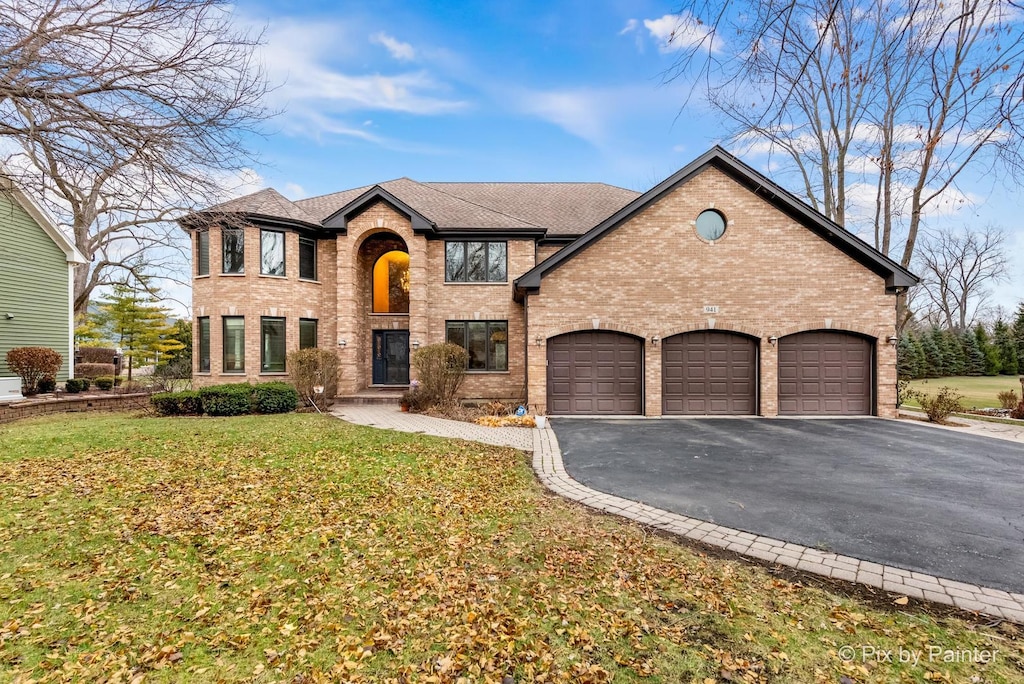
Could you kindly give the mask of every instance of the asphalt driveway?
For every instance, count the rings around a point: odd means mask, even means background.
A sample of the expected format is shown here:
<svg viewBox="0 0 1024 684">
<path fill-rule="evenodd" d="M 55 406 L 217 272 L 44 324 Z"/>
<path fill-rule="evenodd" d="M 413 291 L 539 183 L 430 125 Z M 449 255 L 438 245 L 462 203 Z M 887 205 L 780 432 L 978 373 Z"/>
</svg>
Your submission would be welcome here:
<svg viewBox="0 0 1024 684">
<path fill-rule="evenodd" d="M 743 531 L 969 583 L 1024 593 L 1024 445 L 898 421 L 871 419 L 801 420 L 740 418 L 686 420 L 638 420 L 556 419 L 552 421 L 568 474 L 588 487 Z"/>
</svg>

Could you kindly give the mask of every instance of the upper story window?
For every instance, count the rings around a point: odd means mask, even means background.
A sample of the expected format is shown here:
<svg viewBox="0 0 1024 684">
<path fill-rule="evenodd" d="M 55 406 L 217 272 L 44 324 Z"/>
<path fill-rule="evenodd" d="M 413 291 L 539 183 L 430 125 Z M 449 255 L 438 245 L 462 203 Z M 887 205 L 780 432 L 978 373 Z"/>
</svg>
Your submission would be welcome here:
<svg viewBox="0 0 1024 684">
<path fill-rule="evenodd" d="M 315 239 L 304 237 L 299 237 L 299 277 L 302 279 L 313 280 L 317 280 L 317 267 L 316 263 L 317 255 L 317 244 Z"/>
<path fill-rule="evenodd" d="M 197 275 L 202 276 L 209 275 L 210 271 L 210 240 L 209 242 L 210 235 L 208 230 L 198 231 L 196 236 L 197 242 Z"/>
<path fill-rule="evenodd" d="M 285 233 L 279 231 L 261 230 L 261 275 L 285 276 Z"/>
<path fill-rule="evenodd" d="M 507 282 L 507 243 L 503 241 L 499 242 L 481 241 L 461 241 L 457 242 L 445 242 L 445 282 Z"/>
<path fill-rule="evenodd" d="M 409 269 L 409 254 L 400 250 L 394 250 L 385 253 L 375 262 L 372 273 L 372 313 L 398 313 L 407 314 L 409 310 L 409 292 L 410 288 Z"/>
<path fill-rule="evenodd" d="M 222 273 L 244 273 L 244 230 L 239 228 L 223 228 L 221 232 L 222 234 Z"/>
</svg>

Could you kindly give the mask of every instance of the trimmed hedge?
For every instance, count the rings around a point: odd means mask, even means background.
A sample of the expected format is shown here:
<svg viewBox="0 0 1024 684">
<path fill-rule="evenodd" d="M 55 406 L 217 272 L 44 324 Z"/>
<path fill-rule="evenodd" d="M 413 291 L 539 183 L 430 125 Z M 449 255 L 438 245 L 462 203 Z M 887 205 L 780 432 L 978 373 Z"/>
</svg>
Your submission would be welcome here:
<svg viewBox="0 0 1024 684">
<path fill-rule="evenodd" d="M 253 387 L 253 406 L 256 412 L 262 414 L 272 414 L 292 412 L 296 409 L 298 402 L 298 393 L 295 387 L 285 382 L 276 381 L 258 384 Z"/>
<path fill-rule="evenodd" d="M 179 391 L 154 394 L 150 400 L 157 413 L 164 416 L 185 415 L 201 415 L 203 411 L 202 400 L 198 391 Z"/>
<path fill-rule="evenodd" d="M 79 365 L 84 364 L 108 364 L 113 365 L 117 354 L 117 350 L 113 348 L 89 347 L 80 347 L 78 350 L 78 355 L 80 359 Z"/>
<path fill-rule="evenodd" d="M 114 378 L 110 376 L 104 376 L 102 377 L 97 377 L 94 381 L 97 388 L 101 390 L 111 390 L 114 386 Z"/>
<path fill-rule="evenodd" d="M 69 378 L 65 384 L 65 392 L 72 394 L 76 394 L 89 389 L 92 381 L 87 378 Z"/>
<path fill-rule="evenodd" d="M 52 377 L 43 377 L 38 381 L 37 388 L 40 393 L 52 393 L 56 388 L 56 380 Z"/>
<path fill-rule="evenodd" d="M 93 379 L 108 376 L 114 376 L 115 372 L 115 368 L 113 364 L 109 363 L 80 363 L 75 366 L 74 370 L 76 377 Z"/>
<path fill-rule="evenodd" d="M 268 382 L 254 385 L 246 383 L 235 383 L 218 385 L 202 388 L 197 391 L 163 392 L 153 395 L 150 399 L 151 404 L 159 415 L 168 416 L 183 415 L 233 416 L 254 413 L 266 414 L 285 413 L 295 410 L 298 403 L 298 393 L 294 387 L 284 382 Z"/>
<path fill-rule="evenodd" d="M 232 416 L 248 414 L 252 411 L 252 398 L 253 386 L 247 383 L 240 384 L 228 384 L 205 387 L 199 390 L 204 412 L 211 416 Z"/>
</svg>

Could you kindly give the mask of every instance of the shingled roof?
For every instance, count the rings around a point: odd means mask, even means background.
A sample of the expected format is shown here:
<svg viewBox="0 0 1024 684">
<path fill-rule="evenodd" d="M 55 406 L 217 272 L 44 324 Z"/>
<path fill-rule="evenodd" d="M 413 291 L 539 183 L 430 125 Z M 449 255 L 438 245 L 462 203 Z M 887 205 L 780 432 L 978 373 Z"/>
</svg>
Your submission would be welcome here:
<svg viewBox="0 0 1024 684">
<path fill-rule="evenodd" d="M 319 219 L 288 199 L 272 188 L 266 188 L 251 194 L 230 200 L 205 210 L 201 213 L 218 214 L 241 214 L 254 217 L 278 219 L 315 226 L 321 224 Z"/>
<path fill-rule="evenodd" d="M 406 177 L 293 202 L 270 188 L 211 207 L 202 213 L 243 214 L 258 218 L 286 220 L 312 226 L 321 226 L 329 218 L 375 188 L 380 188 L 414 209 L 440 230 L 546 230 L 549 236 L 574 237 L 580 235 L 636 197 L 637 192 L 601 183 L 485 183 L 419 182 Z"/>
</svg>

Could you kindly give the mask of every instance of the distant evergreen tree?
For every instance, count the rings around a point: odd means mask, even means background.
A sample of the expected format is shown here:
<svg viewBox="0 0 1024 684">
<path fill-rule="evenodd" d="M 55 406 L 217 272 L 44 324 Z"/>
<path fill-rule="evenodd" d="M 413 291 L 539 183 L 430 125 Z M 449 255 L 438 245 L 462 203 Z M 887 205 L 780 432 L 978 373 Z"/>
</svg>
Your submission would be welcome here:
<svg viewBox="0 0 1024 684">
<path fill-rule="evenodd" d="M 970 376 L 980 376 L 985 374 L 985 357 L 978 345 L 977 339 L 974 333 L 970 331 L 966 331 L 961 334 L 961 343 L 964 349 L 965 357 L 965 365 L 964 374 Z"/>
<path fill-rule="evenodd" d="M 930 378 L 941 377 L 942 366 L 941 353 L 935 341 L 935 337 L 930 331 L 920 337 L 924 360 L 921 370 L 921 377 Z"/>
<path fill-rule="evenodd" d="M 1017 352 L 1019 370 L 1024 371 L 1024 301 L 1021 301 L 1018 306 L 1014 322 L 1012 328 L 1012 335 L 1014 339 Z"/>
<path fill-rule="evenodd" d="M 990 376 L 998 375 L 1000 371 L 1000 365 L 998 351 L 991 343 L 988 334 L 985 330 L 983 325 L 979 323 L 975 328 L 975 336 L 980 350 L 985 360 L 983 374 Z"/>
<path fill-rule="evenodd" d="M 950 343 L 949 337 L 944 330 L 936 327 L 929 332 L 934 341 L 938 354 L 935 366 L 940 378 L 955 375 L 956 362 L 955 353 Z"/>
<path fill-rule="evenodd" d="M 965 350 L 958 334 L 952 330 L 944 330 L 943 335 L 948 349 L 947 356 L 947 367 L 948 375 L 955 376 L 961 376 L 965 374 L 967 365 L 966 361 Z"/>
<path fill-rule="evenodd" d="M 996 323 L 994 327 L 993 342 L 999 360 L 1000 368 L 1000 373 L 1008 375 L 1017 375 L 1019 367 L 1016 345 L 1010 328 L 1005 322 L 1000 319 Z"/>
<path fill-rule="evenodd" d="M 922 377 L 923 353 L 912 332 L 906 332 L 900 337 L 897 347 L 897 373 L 899 379 L 916 379 Z"/>
</svg>

